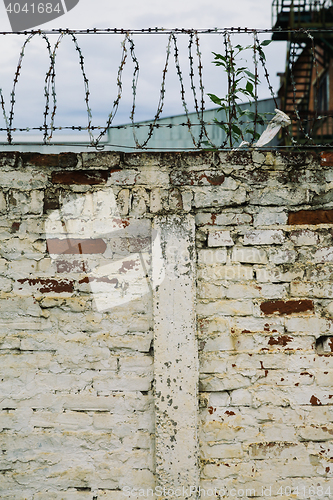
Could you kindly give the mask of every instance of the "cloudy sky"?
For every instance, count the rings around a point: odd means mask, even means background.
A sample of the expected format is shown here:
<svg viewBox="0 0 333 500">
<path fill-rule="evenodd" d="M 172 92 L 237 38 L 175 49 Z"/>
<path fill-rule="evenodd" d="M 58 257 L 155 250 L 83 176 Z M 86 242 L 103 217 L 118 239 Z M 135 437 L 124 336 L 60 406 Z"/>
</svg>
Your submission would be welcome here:
<svg viewBox="0 0 333 500">
<path fill-rule="evenodd" d="M 152 0 L 124 0 L 115 2 L 111 0 L 80 0 L 76 7 L 66 14 L 37 28 L 45 30 L 64 28 L 80 29 L 93 28 L 112 28 L 137 29 L 153 27 L 202 29 L 206 28 L 243 27 L 263 29 L 271 27 L 271 0 L 169 0 L 163 3 Z M 78 35 L 78 41 L 85 59 L 85 69 L 90 86 L 90 105 L 93 115 L 93 125 L 104 125 L 117 95 L 117 71 L 120 63 L 122 35 Z M 44 82 L 49 63 L 45 42 L 39 37 L 35 37 L 26 48 L 16 94 L 14 126 L 32 127 L 42 124 L 45 101 L 44 94 Z M 87 125 L 87 119 L 85 111 L 85 91 L 78 61 L 78 55 L 71 40 L 67 36 L 61 43 L 57 53 L 56 68 L 57 112 L 55 125 Z M 136 120 L 151 119 L 157 111 L 168 36 L 164 35 L 134 35 L 135 50 L 140 66 L 137 94 Z M 11 89 L 21 47 L 26 37 L 22 35 L 0 35 L 0 82 L 7 112 L 9 116 Z M 202 56 L 205 94 L 209 92 L 222 96 L 225 92 L 225 84 L 221 69 L 212 65 L 212 52 L 222 52 L 224 38 L 220 35 L 201 35 L 200 40 Z M 163 117 L 183 113 L 180 95 L 180 88 L 172 53 L 166 83 L 166 93 Z M 113 124 L 128 123 L 132 102 L 132 84 L 133 66 L 129 57 L 123 73 L 123 95 Z M 266 47 L 267 65 L 274 89 L 278 88 L 277 72 L 283 71 L 285 62 L 285 43 L 275 42 Z M 193 110 L 193 100 L 190 89 L 188 55 L 188 36 L 178 35 L 180 61 L 189 110 Z M 0 31 L 12 31 L 3 2 L 0 2 Z M 253 42 L 250 36 L 234 35 L 231 40 L 244 46 Z M 262 77 L 258 96 L 265 99 L 271 95 Z M 251 51 L 244 51 L 241 62 L 251 68 L 252 60 Z M 53 46 L 58 36 L 52 35 L 49 40 Z M 214 107 L 206 96 L 206 108 Z M 4 126 L 4 118 L 0 115 L 0 127 Z M 270 35 L 262 35 L 261 40 L 268 39 Z"/>
</svg>

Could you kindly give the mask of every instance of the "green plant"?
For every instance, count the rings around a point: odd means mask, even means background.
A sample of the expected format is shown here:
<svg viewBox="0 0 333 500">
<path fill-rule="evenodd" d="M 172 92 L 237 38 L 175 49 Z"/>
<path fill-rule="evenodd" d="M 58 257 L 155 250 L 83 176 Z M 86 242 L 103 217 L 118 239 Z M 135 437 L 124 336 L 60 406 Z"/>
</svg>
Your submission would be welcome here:
<svg viewBox="0 0 333 500">
<path fill-rule="evenodd" d="M 249 109 L 241 109 L 240 104 L 244 98 L 255 101 L 257 100 L 256 91 L 257 86 L 260 82 L 257 74 L 253 74 L 246 66 L 238 66 L 239 55 L 244 51 L 248 49 L 252 49 L 254 53 L 254 59 L 257 50 L 261 59 L 265 60 L 265 55 L 262 47 L 267 45 L 272 41 L 268 40 L 244 47 L 240 45 L 233 47 L 228 36 L 226 43 L 226 48 L 225 55 L 213 52 L 214 56 L 213 63 L 217 66 L 221 66 L 226 72 L 228 76 L 228 91 L 225 97 L 221 98 L 211 93 L 207 94 L 213 103 L 219 105 L 218 112 L 225 111 L 226 121 L 221 121 L 215 118 L 214 120 L 217 125 L 225 131 L 227 138 L 226 142 L 231 147 L 244 140 L 244 134 L 252 134 L 252 142 L 260 136 L 253 125 L 254 123 L 264 125 L 264 120 L 267 113 L 262 113 L 254 112 Z"/>
</svg>

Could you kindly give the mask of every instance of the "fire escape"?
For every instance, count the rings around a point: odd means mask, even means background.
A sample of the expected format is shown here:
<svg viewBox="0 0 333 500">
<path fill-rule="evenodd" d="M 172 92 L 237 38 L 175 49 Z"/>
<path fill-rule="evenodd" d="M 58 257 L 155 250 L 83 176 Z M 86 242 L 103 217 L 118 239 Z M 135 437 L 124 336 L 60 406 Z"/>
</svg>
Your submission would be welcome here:
<svg viewBox="0 0 333 500">
<path fill-rule="evenodd" d="M 289 135 L 285 134 L 283 141 L 285 144 L 290 143 L 291 137 L 302 143 L 310 143 L 310 136 L 315 143 L 332 142 L 333 126 L 333 0 L 274 0 L 272 5 L 273 23 L 273 40 L 284 40 L 288 42 L 287 49 L 286 67 L 279 93 L 281 108 L 292 120 L 292 126 Z"/>
</svg>

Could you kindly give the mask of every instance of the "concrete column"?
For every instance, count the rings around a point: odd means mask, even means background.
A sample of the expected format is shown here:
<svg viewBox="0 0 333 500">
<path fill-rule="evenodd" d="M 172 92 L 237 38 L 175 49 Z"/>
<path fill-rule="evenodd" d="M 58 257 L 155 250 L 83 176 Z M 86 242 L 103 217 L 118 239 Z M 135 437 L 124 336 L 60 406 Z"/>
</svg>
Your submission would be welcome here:
<svg viewBox="0 0 333 500">
<path fill-rule="evenodd" d="M 153 236 L 153 274 L 155 278 L 154 289 L 154 345 L 156 448 L 156 465 L 157 487 L 166 489 L 166 494 L 161 497 L 172 497 L 170 490 L 180 489 L 175 494 L 186 498 L 190 496 L 192 500 L 196 497 L 193 488 L 197 488 L 199 479 L 198 462 L 197 420 L 198 416 L 198 357 L 195 321 L 195 248 L 194 244 L 195 232 L 194 217 L 187 215 L 171 215 L 155 218 Z"/>
</svg>

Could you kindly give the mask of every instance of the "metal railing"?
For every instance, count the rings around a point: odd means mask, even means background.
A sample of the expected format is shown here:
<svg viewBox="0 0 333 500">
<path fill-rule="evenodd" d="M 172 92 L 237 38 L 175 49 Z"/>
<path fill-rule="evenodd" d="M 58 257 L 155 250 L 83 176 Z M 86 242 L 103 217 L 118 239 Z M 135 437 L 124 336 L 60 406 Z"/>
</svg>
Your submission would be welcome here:
<svg viewBox="0 0 333 500">
<path fill-rule="evenodd" d="M 305 21 L 310 22 L 318 22 L 325 23 L 326 15 L 325 15 L 328 9 L 333 6 L 332 0 L 273 0 L 272 5 L 272 26 L 276 26 L 279 20 L 282 23 L 288 23 L 288 28 L 294 28 L 301 27 L 300 24 Z"/>
</svg>

